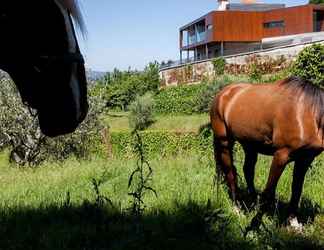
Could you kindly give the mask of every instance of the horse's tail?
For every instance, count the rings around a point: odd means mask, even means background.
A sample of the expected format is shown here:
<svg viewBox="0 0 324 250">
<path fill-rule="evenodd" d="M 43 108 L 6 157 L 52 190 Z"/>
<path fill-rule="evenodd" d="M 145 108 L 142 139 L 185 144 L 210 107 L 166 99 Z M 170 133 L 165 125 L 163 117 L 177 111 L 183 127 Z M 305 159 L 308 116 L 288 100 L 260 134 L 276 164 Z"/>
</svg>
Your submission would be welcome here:
<svg viewBox="0 0 324 250">
<path fill-rule="evenodd" d="M 200 126 L 199 129 L 199 134 L 203 133 L 205 131 L 212 131 L 212 129 L 211 122 L 207 122 L 209 123 L 206 123 Z"/>
<path fill-rule="evenodd" d="M 215 168 L 215 174 L 213 182 L 213 186 L 216 187 L 217 201 L 218 199 L 219 187 L 221 179 L 221 173 L 220 169 L 217 165 L 217 151 L 216 153 L 217 147 L 217 140 L 212 129 L 212 126 L 211 121 L 200 126 L 199 130 L 199 134 L 206 133 L 210 135 L 211 132 L 213 139 L 213 140 L 214 162 L 216 163 Z"/>
<path fill-rule="evenodd" d="M 222 174 L 220 167 L 218 164 L 217 157 L 217 148 L 216 144 L 217 144 L 215 135 L 213 135 L 213 146 L 214 154 L 215 170 L 214 184 L 213 182 L 214 187 L 216 187 L 216 200 L 218 203 L 219 199 L 219 195 L 221 182 Z"/>
</svg>

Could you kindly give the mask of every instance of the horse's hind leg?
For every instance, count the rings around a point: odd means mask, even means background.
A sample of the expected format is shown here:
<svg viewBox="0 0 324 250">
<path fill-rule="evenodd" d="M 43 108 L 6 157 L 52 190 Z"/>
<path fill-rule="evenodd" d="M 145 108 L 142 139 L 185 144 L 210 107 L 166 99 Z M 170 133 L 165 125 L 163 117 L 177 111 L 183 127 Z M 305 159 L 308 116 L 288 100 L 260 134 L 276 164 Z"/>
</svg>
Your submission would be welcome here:
<svg viewBox="0 0 324 250">
<path fill-rule="evenodd" d="M 252 149 L 248 148 L 249 147 L 244 147 L 245 157 L 243 169 L 244 170 L 244 174 L 246 181 L 249 194 L 253 196 L 253 198 L 256 197 L 256 193 L 254 184 L 255 168 L 255 167 L 257 160 L 258 153 Z"/>
<path fill-rule="evenodd" d="M 234 142 L 227 137 L 226 136 L 218 137 L 214 136 L 214 153 L 216 161 L 216 167 L 222 171 L 224 173 L 226 181 L 230 191 L 231 198 L 235 201 L 236 201 L 237 182 L 237 177 L 236 170 L 233 164 L 233 158 L 232 153 Z"/>
</svg>

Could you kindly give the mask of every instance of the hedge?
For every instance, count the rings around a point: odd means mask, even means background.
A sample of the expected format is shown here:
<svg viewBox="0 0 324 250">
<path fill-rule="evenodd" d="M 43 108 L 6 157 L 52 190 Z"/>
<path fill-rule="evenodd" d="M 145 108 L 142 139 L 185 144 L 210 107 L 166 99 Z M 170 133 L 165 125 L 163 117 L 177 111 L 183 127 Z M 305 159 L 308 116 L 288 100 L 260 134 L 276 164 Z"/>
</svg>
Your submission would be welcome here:
<svg viewBox="0 0 324 250">
<path fill-rule="evenodd" d="M 184 153 L 197 153 L 206 154 L 212 150 L 212 141 L 210 132 L 200 133 L 202 134 L 188 133 L 179 133 L 163 131 L 144 131 L 140 132 L 143 142 L 144 150 L 149 157 L 160 156 L 167 156 L 178 155 Z M 119 157 L 132 158 L 134 155 L 133 148 L 134 150 L 134 139 L 133 135 L 129 132 L 113 132 L 111 135 L 111 140 L 113 152 L 114 156 Z"/>
<path fill-rule="evenodd" d="M 162 89 L 154 98 L 154 112 L 160 114 L 184 114 L 189 115 L 195 113 L 202 113 L 207 111 L 209 104 L 217 92 L 223 87 L 231 82 L 231 78 L 224 76 L 225 77 L 209 82 L 204 82 L 198 85 L 184 85 Z"/>
<path fill-rule="evenodd" d="M 144 150 L 148 158 L 153 158 L 170 157 L 185 154 L 195 154 L 203 157 L 205 156 L 213 158 L 213 151 L 212 132 L 208 129 L 204 129 L 200 134 L 192 133 L 179 133 L 163 131 L 146 131 L 140 132 L 143 142 Z M 111 135 L 112 148 L 114 157 L 119 158 L 129 159 L 134 157 L 134 138 L 130 132 L 113 132 Z M 234 158 L 243 164 L 244 160 L 244 153 L 242 147 L 237 143 L 234 148 Z M 313 167 L 309 174 L 314 176 L 323 162 L 323 157 L 317 157 L 312 164 Z M 106 155 L 104 146 L 97 148 L 102 156 Z"/>
<path fill-rule="evenodd" d="M 154 112 L 162 114 L 192 114 L 196 112 L 195 107 L 196 107 L 197 99 L 207 88 L 207 84 L 200 84 L 198 85 L 189 85 L 185 86 L 185 85 L 177 87 L 173 87 L 162 89 L 154 98 Z"/>
</svg>

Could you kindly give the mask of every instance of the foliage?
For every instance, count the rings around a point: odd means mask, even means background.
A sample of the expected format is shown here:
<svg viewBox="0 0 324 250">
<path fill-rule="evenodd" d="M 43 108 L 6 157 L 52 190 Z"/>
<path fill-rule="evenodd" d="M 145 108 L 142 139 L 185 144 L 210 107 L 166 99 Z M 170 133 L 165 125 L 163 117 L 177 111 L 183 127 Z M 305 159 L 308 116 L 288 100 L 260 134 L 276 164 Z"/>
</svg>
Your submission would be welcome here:
<svg viewBox="0 0 324 250">
<path fill-rule="evenodd" d="M 265 75 L 266 74 L 275 74 L 279 72 L 283 71 L 287 69 L 291 66 L 291 62 L 284 56 L 283 55 L 279 57 L 275 58 L 268 56 L 251 55 L 246 58 L 245 63 L 246 64 L 226 64 L 225 71 L 228 74 L 233 74 L 235 75 L 240 74 L 244 74 L 248 75 L 256 69 L 253 68 L 257 68 L 257 70 L 259 70 L 261 74 Z"/>
<path fill-rule="evenodd" d="M 205 89 L 197 96 L 196 100 L 195 111 L 198 113 L 202 113 L 209 112 L 211 103 L 216 94 L 225 86 L 229 83 L 228 82 L 223 80 L 215 80 L 215 81 L 207 85 Z"/>
<path fill-rule="evenodd" d="M 134 130 L 143 130 L 150 126 L 154 121 L 153 114 L 153 99 L 151 94 L 149 93 L 148 93 L 143 96 L 138 96 L 133 103 L 132 102 L 129 108 L 130 112 L 129 119 L 130 128 Z"/>
<path fill-rule="evenodd" d="M 222 57 L 218 57 L 214 59 L 213 58 L 212 62 L 214 69 L 215 74 L 216 76 L 219 75 L 223 75 L 225 71 L 226 62 L 224 58 Z"/>
<path fill-rule="evenodd" d="M 86 119 L 80 126 L 75 133 L 68 135 L 55 138 L 49 138 L 42 135 L 39 127 L 38 120 L 34 112 L 23 104 L 15 86 L 11 80 L 7 78 L 1 79 L 0 100 L 0 144 L 2 148 L 10 148 L 11 154 L 10 160 L 21 165 L 29 164 L 30 165 L 36 165 L 45 160 L 64 160 L 72 154 L 79 158 L 88 156 L 95 145 L 97 145 L 100 127 L 99 116 L 103 107 L 97 97 L 89 97 L 90 108 L 89 113 Z"/>
<path fill-rule="evenodd" d="M 18 91 L 12 81 L 6 75 L 1 79 L 0 98 L 0 144 L 2 149 L 7 147 L 11 147 L 10 161 L 13 161 L 23 165 L 29 162 L 38 162 L 36 159 L 40 152 L 40 146 L 44 141 L 44 137 L 40 131 L 37 118 L 35 114 L 23 104 L 19 95 Z"/>
<path fill-rule="evenodd" d="M 201 84 L 197 85 L 184 85 L 176 87 L 172 87 L 163 89 L 154 97 L 154 110 L 156 113 L 167 114 L 190 114 L 195 113 L 196 98 L 206 89 L 206 84 Z"/>
<path fill-rule="evenodd" d="M 248 74 L 251 81 L 254 82 L 261 82 L 262 80 L 262 72 L 260 68 L 259 68 L 257 64 L 251 64 L 250 67 L 249 74 Z"/>
<path fill-rule="evenodd" d="M 293 74 L 311 82 L 316 85 L 320 87 L 324 88 L 324 45 L 318 44 L 314 44 L 311 46 L 307 47 L 300 52 L 293 66 L 292 70 L 292 74 Z"/>
<path fill-rule="evenodd" d="M 280 80 L 287 78 L 291 75 L 291 67 L 289 67 L 279 72 L 273 74 L 265 75 L 262 78 L 262 82 L 265 83 L 272 83 L 277 81 Z"/>
<path fill-rule="evenodd" d="M 320 4 L 324 3 L 324 0 L 310 0 L 309 3 L 312 4 Z"/>
<path fill-rule="evenodd" d="M 159 85 L 160 84 L 159 77 L 159 64 L 156 62 L 152 63 L 149 63 L 143 71 L 138 71 L 130 69 L 126 71 L 120 71 L 116 69 L 111 73 L 107 73 L 102 81 L 100 81 L 97 83 L 105 88 L 105 93 L 104 97 L 107 103 L 107 107 L 112 108 L 118 108 L 125 111 L 128 105 L 135 100 L 136 96 L 140 96 L 150 91 L 154 93 L 158 91 Z"/>
<path fill-rule="evenodd" d="M 177 155 L 179 154 L 192 152 L 204 154 L 212 149 L 212 139 L 211 134 L 204 132 L 199 134 L 193 133 L 185 133 L 183 134 L 174 132 L 162 131 L 145 131 L 140 133 L 142 139 L 143 149 L 147 157 L 163 157 Z M 133 149 L 136 143 L 133 136 L 131 132 L 113 132 L 111 135 L 112 144 L 113 148 L 113 152 L 115 156 L 120 157 L 130 158 L 134 157 L 134 151 Z"/>
<path fill-rule="evenodd" d="M 208 112 L 209 106 L 212 99 L 219 90 L 227 84 L 231 83 L 231 79 L 224 76 L 223 78 L 219 78 L 213 81 L 209 82 L 203 82 L 198 85 L 184 85 L 162 89 L 154 98 L 154 112 L 161 114 L 192 114 L 197 113 Z"/>
</svg>

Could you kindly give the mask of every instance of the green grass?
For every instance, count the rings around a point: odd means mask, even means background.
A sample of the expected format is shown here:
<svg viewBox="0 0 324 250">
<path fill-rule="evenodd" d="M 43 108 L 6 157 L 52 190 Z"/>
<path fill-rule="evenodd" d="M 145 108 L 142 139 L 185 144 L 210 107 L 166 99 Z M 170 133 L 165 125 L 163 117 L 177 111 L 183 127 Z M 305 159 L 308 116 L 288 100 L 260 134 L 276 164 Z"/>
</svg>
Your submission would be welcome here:
<svg viewBox="0 0 324 250">
<path fill-rule="evenodd" d="M 197 133 L 201 125 L 203 125 L 209 122 L 209 118 L 208 114 L 196 114 L 194 115 L 155 115 L 155 121 L 147 130 L 151 131 L 158 130 L 164 130 L 172 132 L 178 132 L 185 133 L 192 132 Z M 116 132 L 121 132 L 130 131 L 128 120 L 128 112 L 108 112 L 110 113 L 103 118 L 105 124 L 110 125 L 111 131 Z"/>
<path fill-rule="evenodd" d="M 173 158 L 157 159 L 150 162 L 154 172 L 151 185 L 157 192 L 157 198 L 150 192 L 144 197 L 145 209 L 142 217 L 136 219 L 129 210 L 131 203 L 127 188 L 128 178 L 135 167 L 135 160 L 115 159 L 95 159 L 81 162 L 71 159 L 61 164 L 53 164 L 47 163 L 37 168 L 19 168 L 8 165 L 7 154 L 3 153 L 0 157 L 0 232 L 2 236 L 0 240 L 0 249 L 203 249 L 324 249 L 324 199 L 322 189 L 324 185 L 323 156 L 307 174 L 300 210 L 302 221 L 306 224 L 303 233 L 295 233 L 287 229 L 284 225 L 278 224 L 277 217 L 265 217 L 264 222 L 267 229 L 262 229 L 244 238 L 242 233 L 256 212 L 252 209 L 237 216 L 226 192 L 226 188 L 222 185 L 217 196 L 213 185 L 214 165 L 210 155 L 202 156 L 189 154 Z M 288 167 L 282 177 L 278 187 L 278 196 L 283 204 L 289 200 L 292 168 Z M 257 165 L 256 181 L 258 190 L 262 190 L 265 184 L 269 168 L 270 158 L 262 156 Z M 99 180 L 104 176 L 104 182 L 99 188 L 100 194 L 110 199 L 114 205 L 113 209 L 107 202 L 104 206 L 96 203 L 96 196 L 92 183 L 93 178 Z M 240 176 L 243 176 L 241 167 L 243 158 L 237 154 L 236 159 Z M 285 205 L 276 212 L 280 214 L 285 212 Z M 244 183 L 240 182 L 243 188 Z"/>
</svg>

